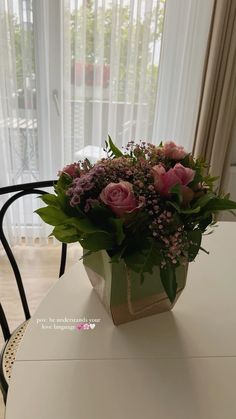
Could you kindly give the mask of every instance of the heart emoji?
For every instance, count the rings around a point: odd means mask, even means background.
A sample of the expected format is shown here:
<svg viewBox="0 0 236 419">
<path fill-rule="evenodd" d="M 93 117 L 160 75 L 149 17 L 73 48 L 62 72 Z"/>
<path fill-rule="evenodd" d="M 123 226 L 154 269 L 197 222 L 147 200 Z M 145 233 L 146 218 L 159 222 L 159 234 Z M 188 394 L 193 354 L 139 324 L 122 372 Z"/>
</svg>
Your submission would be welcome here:
<svg viewBox="0 0 236 419">
<path fill-rule="evenodd" d="M 76 329 L 79 330 L 83 329 L 84 324 L 83 323 L 79 323 L 76 325 Z"/>
<path fill-rule="evenodd" d="M 96 325 L 94 324 L 90 324 L 90 329 L 94 330 L 92 329 L 94 329 Z"/>
</svg>

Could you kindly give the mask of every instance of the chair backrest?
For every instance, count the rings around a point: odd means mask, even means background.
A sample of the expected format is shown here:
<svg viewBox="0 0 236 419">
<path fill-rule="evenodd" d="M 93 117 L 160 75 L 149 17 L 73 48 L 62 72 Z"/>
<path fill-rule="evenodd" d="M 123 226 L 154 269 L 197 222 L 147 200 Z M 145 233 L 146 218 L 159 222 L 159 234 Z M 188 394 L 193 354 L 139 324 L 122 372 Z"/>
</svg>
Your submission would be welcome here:
<svg viewBox="0 0 236 419">
<path fill-rule="evenodd" d="M 0 195 L 6 195 L 4 194 L 14 193 L 4 204 L 0 210 L 0 241 L 6 253 L 14 273 L 20 297 L 26 321 L 30 318 L 30 313 L 28 304 L 24 288 L 22 279 L 19 268 L 14 257 L 13 253 L 4 233 L 3 227 L 4 217 L 8 209 L 14 201 L 25 195 L 34 194 L 42 195 L 48 193 L 40 188 L 44 188 L 51 187 L 58 181 L 52 180 L 46 181 L 23 184 L 0 188 Z M 8 324 L 1 303 L 0 305 L 0 322 L 5 340 L 6 340 L 10 337 L 10 333 Z M 67 245 L 63 242 L 61 252 L 61 256 L 59 273 L 59 277 L 64 274 L 66 261 Z"/>
</svg>

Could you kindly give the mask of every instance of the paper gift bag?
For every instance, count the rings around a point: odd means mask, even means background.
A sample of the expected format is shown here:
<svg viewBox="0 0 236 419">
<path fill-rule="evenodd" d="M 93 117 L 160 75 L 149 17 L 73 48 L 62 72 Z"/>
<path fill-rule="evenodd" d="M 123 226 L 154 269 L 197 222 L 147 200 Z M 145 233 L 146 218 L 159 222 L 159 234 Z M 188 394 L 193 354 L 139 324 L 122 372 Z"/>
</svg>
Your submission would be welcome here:
<svg viewBox="0 0 236 419">
<path fill-rule="evenodd" d="M 187 274 L 187 265 L 176 267 L 177 294 L 176 299 L 172 305 L 164 290 L 161 280 L 159 267 L 155 266 L 152 274 L 145 273 L 143 283 L 141 283 L 141 279 L 139 274 L 127 268 L 124 261 L 117 263 L 111 263 L 108 255 L 106 251 L 100 251 L 84 257 L 83 262 L 87 273 L 92 285 L 97 293 L 102 302 L 111 316 L 115 325 L 135 320 L 139 318 L 170 310 L 172 309 L 178 298 L 185 286 Z"/>
</svg>

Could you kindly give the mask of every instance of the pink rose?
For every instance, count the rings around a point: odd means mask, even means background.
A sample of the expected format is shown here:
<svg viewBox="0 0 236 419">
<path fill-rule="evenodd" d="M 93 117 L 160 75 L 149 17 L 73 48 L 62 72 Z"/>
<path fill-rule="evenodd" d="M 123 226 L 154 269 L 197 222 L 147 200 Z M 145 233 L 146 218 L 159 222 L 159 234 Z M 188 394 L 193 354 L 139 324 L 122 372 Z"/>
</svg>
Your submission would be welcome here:
<svg viewBox="0 0 236 419">
<path fill-rule="evenodd" d="M 167 171 L 165 169 L 161 164 L 157 165 L 152 168 L 152 172 L 154 179 L 154 186 L 156 190 L 160 192 L 160 194 L 164 196 L 168 196 L 171 188 L 177 184 L 180 184 L 182 187 L 183 200 L 187 202 L 187 200 L 191 197 L 190 201 L 193 196 L 190 188 L 186 188 L 188 184 L 192 181 L 195 175 L 195 171 L 189 168 L 185 167 L 178 162 L 175 166 Z M 185 199 L 186 196 L 186 201 Z"/>
<path fill-rule="evenodd" d="M 181 181 L 182 186 L 183 185 L 186 185 L 190 183 L 193 179 L 195 175 L 195 171 L 189 168 L 185 167 L 180 163 L 176 163 L 173 170 L 175 171 L 175 173 Z"/>
<path fill-rule="evenodd" d="M 175 160 L 180 160 L 184 158 L 187 154 L 187 153 L 182 146 L 179 146 L 172 141 L 167 141 L 169 142 L 165 142 L 162 149 L 164 156 Z"/>
<path fill-rule="evenodd" d="M 178 183 L 180 183 L 180 179 L 178 177 L 175 173 L 174 169 L 169 169 L 167 172 L 162 164 L 158 164 L 160 165 L 157 165 L 152 168 L 152 172 L 154 179 L 154 186 L 156 190 L 160 192 L 161 195 L 168 195 L 169 191 L 172 187 Z"/>
<path fill-rule="evenodd" d="M 68 174 L 69 176 L 74 177 L 78 176 L 80 172 L 80 168 L 79 163 L 75 163 L 68 165 L 63 168 L 61 172 L 59 172 L 59 175 L 63 172 Z"/>
<path fill-rule="evenodd" d="M 115 214 L 121 217 L 125 213 L 133 210 L 137 208 L 137 204 L 136 199 L 134 195 L 132 185 L 128 182 L 122 181 L 118 183 L 111 183 L 106 186 L 102 191 L 100 195 L 100 199 L 109 207 L 110 207 Z"/>
<path fill-rule="evenodd" d="M 163 175 L 167 172 L 162 164 L 159 164 L 152 167 L 152 172 L 154 179 L 154 184 L 156 188 L 157 189 L 163 188 L 161 187 L 163 186 L 162 175 Z"/>
</svg>

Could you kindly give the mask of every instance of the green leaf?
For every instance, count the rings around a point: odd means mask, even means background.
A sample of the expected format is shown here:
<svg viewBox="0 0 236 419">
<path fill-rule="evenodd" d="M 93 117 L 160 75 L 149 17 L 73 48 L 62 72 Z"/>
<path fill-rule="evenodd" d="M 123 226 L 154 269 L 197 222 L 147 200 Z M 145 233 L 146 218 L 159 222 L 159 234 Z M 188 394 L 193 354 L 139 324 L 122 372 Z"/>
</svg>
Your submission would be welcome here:
<svg viewBox="0 0 236 419">
<path fill-rule="evenodd" d="M 160 271 L 161 281 L 164 289 L 171 303 L 173 303 L 176 297 L 177 287 L 176 277 L 175 272 L 175 267 L 174 267 L 169 263 L 167 263 Z"/>
<path fill-rule="evenodd" d="M 188 259 L 190 262 L 194 260 L 198 253 L 201 245 L 202 235 L 202 234 L 201 230 L 197 229 L 191 231 L 187 231 L 188 243 L 189 241 Z"/>
<path fill-rule="evenodd" d="M 205 176 L 204 175 L 203 181 L 207 186 L 208 184 L 208 186 L 212 191 L 214 184 L 214 182 L 219 179 L 219 176 L 215 177 L 212 177 L 209 175 Z"/>
<path fill-rule="evenodd" d="M 126 245 L 124 246 L 117 251 L 111 255 L 110 254 L 111 260 L 111 262 L 114 263 L 118 263 L 120 262 L 124 252 L 125 252 L 126 248 Z"/>
<path fill-rule="evenodd" d="M 177 196 L 178 202 L 180 205 L 183 199 L 182 196 L 181 188 L 181 185 L 179 183 L 175 185 L 170 189 L 170 193 Z"/>
<path fill-rule="evenodd" d="M 60 204 L 58 200 L 58 197 L 55 195 L 47 193 L 48 194 L 45 194 L 41 196 L 38 197 L 46 204 L 49 205 L 59 208 L 60 208 Z"/>
<path fill-rule="evenodd" d="M 203 251 L 205 253 L 209 255 L 211 253 L 205 249 L 204 248 L 200 246 L 200 248 L 199 249 Z"/>
<path fill-rule="evenodd" d="M 70 207 L 69 204 L 69 200 L 70 198 L 66 195 L 66 191 L 68 190 L 72 183 L 73 179 L 67 174 L 63 172 L 60 176 L 57 182 L 54 187 L 55 191 L 58 196 L 58 200 L 60 204 L 60 206 L 64 211 L 67 210 L 70 212 L 71 210 L 75 210 Z"/>
<path fill-rule="evenodd" d="M 66 243 L 71 243 L 76 242 L 79 240 L 80 236 L 79 237 L 78 232 L 75 228 L 67 226 L 68 225 L 59 225 L 54 228 L 51 234 L 52 235 L 56 237 L 59 241 Z"/>
<path fill-rule="evenodd" d="M 107 221 L 110 217 L 114 216 L 114 214 L 109 208 L 104 206 L 100 204 L 96 204 L 90 209 L 89 213 L 89 217 L 95 224 L 102 225 L 107 225 Z"/>
<path fill-rule="evenodd" d="M 201 218 L 201 220 L 199 222 L 199 227 L 201 231 L 205 231 L 208 225 L 210 225 L 212 223 L 212 219 L 213 219 L 211 214 L 209 215 L 205 216 L 207 217 Z"/>
<path fill-rule="evenodd" d="M 94 253 L 90 250 L 88 251 L 83 253 L 83 255 L 78 259 L 81 260 L 82 260 L 89 256 L 93 254 Z"/>
<path fill-rule="evenodd" d="M 61 224 L 66 223 L 67 219 L 68 219 L 67 215 L 60 209 L 52 206 L 48 206 L 39 209 L 35 211 L 42 219 L 45 222 L 50 225 L 56 226 Z"/>
<path fill-rule="evenodd" d="M 199 206 L 195 208 L 181 209 L 179 205 L 171 201 L 167 201 L 167 203 L 176 209 L 178 213 L 183 214 L 192 214 L 199 213 L 201 209 Z"/>
<path fill-rule="evenodd" d="M 114 156 L 115 157 L 122 157 L 123 155 L 123 154 L 115 145 L 112 140 L 110 136 L 108 134 L 108 141 L 110 150 Z"/>
<path fill-rule="evenodd" d="M 199 213 L 201 209 L 199 205 L 198 207 L 194 208 L 191 208 L 184 210 L 181 209 L 180 213 L 183 214 L 194 214 Z"/>
<path fill-rule="evenodd" d="M 171 201 L 167 201 L 167 205 L 168 204 L 173 207 L 173 208 L 177 210 L 178 213 L 182 212 L 181 211 L 180 206 L 176 203 Z"/>
<path fill-rule="evenodd" d="M 55 191 L 59 194 L 61 192 L 63 192 L 68 189 L 71 184 L 72 184 L 73 180 L 73 178 L 66 173 L 64 171 L 60 176 L 57 182 L 54 186 Z"/>
<path fill-rule="evenodd" d="M 99 232 L 100 233 L 90 234 L 89 235 L 79 239 L 80 244 L 81 244 L 84 249 L 93 251 L 106 250 L 112 249 L 115 244 L 113 238 L 109 233 Z"/>
<path fill-rule="evenodd" d="M 125 239 L 125 235 L 123 229 L 123 223 L 124 221 L 120 218 L 111 218 L 110 217 L 109 222 L 114 228 L 114 229 L 116 236 L 117 244 L 120 245 L 123 241 Z"/>
<path fill-rule="evenodd" d="M 209 192 L 205 194 L 198 199 L 193 206 L 193 208 L 197 208 L 198 207 L 202 208 L 210 202 L 211 200 L 216 198 L 216 195 L 214 193 L 210 192 Z"/>
<path fill-rule="evenodd" d="M 84 218 L 70 217 L 71 218 L 67 218 L 66 223 L 69 225 L 76 227 L 79 231 L 87 234 L 91 234 L 95 233 L 104 232 L 106 233 L 106 231 L 92 223 L 88 218 Z"/>
<path fill-rule="evenodd" d="M 229 210 L 236 209 L 236 202 L 228 199 L 214 198 L 216 199 L 212 199 L 204 208 L 204 211 L 209 211 L 213 212 L 218 211 Z"/>
<path fill-rule="evenodd" d="M 155 265 L 159 265 L 162 259 L 161 253 L 160 252 L 160 248 L 157 243 L 153 240 L 147 240 L 142 242 L 144 246 L 143 249 L 139 249 L 125 256 L 124 259 L 127 266 L 132 270 L 141 274 L 141 280 L 145 279 L 144 278 L 144 273 L 147 272 L 151 274 Z"/>
</svg>

